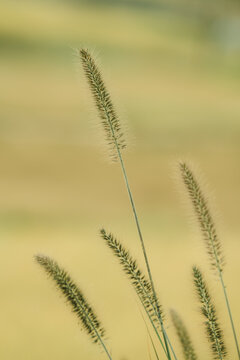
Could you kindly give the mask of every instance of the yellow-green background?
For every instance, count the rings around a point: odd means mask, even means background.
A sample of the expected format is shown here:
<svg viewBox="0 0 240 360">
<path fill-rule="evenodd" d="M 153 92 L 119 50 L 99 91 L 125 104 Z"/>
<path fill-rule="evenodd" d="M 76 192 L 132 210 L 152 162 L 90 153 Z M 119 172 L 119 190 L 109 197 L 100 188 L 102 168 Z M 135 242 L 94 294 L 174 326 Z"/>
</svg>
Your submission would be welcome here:
<svg viewBox="0 0 240 360">
<path fill-rule="evenodd" d="M 110 164 L 101 139 L 96 112 L 81 68 L 76 49 L 84 45 L 90 48 L 99 60 L 106 82 L 111 90 L 118 110 L 128 130 L 129 146 L 125 159 L 159 296 L 166 313 L 167 328 L 181 360 L 182 358 L 168 314 L 169 308 L 174 308 L 184 317 L 201 359 L 210 359 L 191 279 L 191 265 L 196 264 L 207 272 L 209 267 L 203 243 L 182 196 L 178 193 L 177 163 L 179 159 L 189 159 L 200 168 L 209 186 L 210 199 L 214 199 L 226 262 L 225 276 L 237 332 L 240 332 L 239 288 L 240 266 L 239 261 L 240 165 L 239 161 L 240 113 L 240 50 L 239 9 L 236 1 L 223 2 L 153 1 L 22 1 L 2 0 L 0 4 L 0 271 L 0 358 L 4 360 L 93 359 L 105 359 L 105 354 L 92 344 L 53 286 L 33 260 L 33 254 L 43 253 L 53 257 L 71 273 L 95 309 L 107 331 L 108 343 L 114 359 L 150 359 L 151 346 L 136 297 L 128 281 L 110 252 L 97 233 L 102 225 L 117 235 L 145 268 L 127 195 L 119 166 Z M 225 332 L 231 360 L 237 359 L 220 286 L 214 275 L 208 272 L 208 279 Z"/>
</svg>

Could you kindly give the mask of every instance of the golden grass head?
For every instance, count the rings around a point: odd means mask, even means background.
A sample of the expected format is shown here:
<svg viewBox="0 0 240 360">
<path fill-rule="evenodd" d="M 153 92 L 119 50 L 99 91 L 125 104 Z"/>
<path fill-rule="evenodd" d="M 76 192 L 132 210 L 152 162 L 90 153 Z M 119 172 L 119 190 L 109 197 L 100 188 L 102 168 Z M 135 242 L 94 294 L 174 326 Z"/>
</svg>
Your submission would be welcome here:
<svg viewBox="0 0 240 360">
<path fill-rule="evenodd" d="M 225 358 L 227 354 L 226 348 L 223 337 L 223 333 L 220 327 L 217 316 L 215 307 L 206 284 L 203 278 L 201 271 L 195 266 L 193 268 L 193 275 L 195 288 L 197 292 L 198 298 L 201 304 L 200 310 L 202 314 L 205 319 L 204 323 L 208 340 L 210 342 L 213 355 L 214 355 L 214 359 L 220 359 L 220 360 Z"/>
<path fill-rule="evenodd" d="M 196 360 L 198 359 L 193 346 L 190 336 L 185 325 L 180 317 L 175 310 L 171 310 L 170 314 L 171 314 L 172 321 L 181 344 L 185 360 Z"/>
<path fill-rule="evenodd" d="M 49 277 L 53 279 L 57 287 L 65 297 L 67 301 L 71 306 L 73 311 L 81 322 L 82 326 L 85 330 L 90 336 L 94 343 L 99 343 L 101 338 L 103 338 L 105 334 L 105 330 L 103 329 L 92 308 L 88 303 L 83 294 L 77 285 L 73 281 L 67 272 L 58 265 L 57 262 L 47 256 L 43 255 L 36 255 L 35 258 L 36 262 L 41 265 Z"/>
<path fill-rule="evenodd" d="M 107 234 L 105 230 L 101 228 L 100 232 L 101 236 L 105 241 L 108 246 L 118 258 L 122 266 L 124 271 L 130 279 L 133 286 L 144 308 L 151 320 L 155 323 L 158 328 L 159 324 L 158 311 L 163 319 L 163 316 L 162 308 L 159 304 L 159 300 L 155 296 L 151 284 L 139 268 L 136 261 L 131 257 L 129 253 L 115 237 L 110 233 Z"/>
<path fill-rule="evenodd" d="M 212 267 L 216 270 L 222 272 L 224 264 L 224 257 L 223 259 L 221 244 L 217 234 L 216 227 L 209 209 L 208 203 L 202 191 L 197 179 L 194 175 L 189 166 L 184 162 L 180 162 L 179 165 L 183 181 L 185 185 L 191 201 L 204 238 L 208 253 L 210 257 Z"/>
<path fill-rule="evenodd" d="M 111 158 L 115 161 L 117 160 L 119 155 L 118 152 L 125 148 L 126 146 L 124 135 L 122 131 L 120 122 L 113 105 L 110 94 L 107 89 L 101 75 L 100 71 L 97 66 L 93 58 L 88 50 L 84 49 L 80 49 L 79 52 L 85 74 L 87 79 L 97 108 L 99 113 L 103 128 L 104 128 L 106 141 L 109 147 L 110 153 Z"/>
</svg>

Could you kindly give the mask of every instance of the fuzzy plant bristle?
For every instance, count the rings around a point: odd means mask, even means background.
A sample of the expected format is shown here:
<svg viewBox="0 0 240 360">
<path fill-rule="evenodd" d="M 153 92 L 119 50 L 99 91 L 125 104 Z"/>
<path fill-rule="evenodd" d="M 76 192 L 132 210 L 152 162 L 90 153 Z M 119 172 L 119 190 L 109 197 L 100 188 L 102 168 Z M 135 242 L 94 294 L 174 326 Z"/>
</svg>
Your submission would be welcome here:
<svg viewBox="0 0 240 360">
<path fill-rule="evenodd" d="M 69 275 L 64 269 L 59 266 L 57 262 L 47 256 L 43 255 L 36 255 L 35 259 L 39 265 L 41 265 L 49 277 L 53 279 L 57 287 L 65 297 L 67 301 L 71 306 L 73 311 L 76 315 L 80 321 L 84 329 L 89 335 L 94 343 L 99 343 L 104 349 L 107 353 L 109 360 L 111 358 L 103 342 L 105 331 L 101 325 L 101 324 L 94 312 L 92 308 L 88 303 L 83 294 L 77 285 L 73 281 Z"/>
<path fill-rule="evenodd" d="M 131 257 L 129 253 L 115 237 L 110 233 L 107 234 L 105 230 L 101 228 L 100 232 L 101 236 L 105 241 L 109 248 L 113 251 L 114 255 L 118 258 L 123 269 L 126 274 L 130 280 L 135 291 L 159 339 L 164 350 L 165 351 L 162 341 L 159 336 L 158 328 L 162 327 L 162 322 L 164 318 L 163 314 L 162 307 L 159 303 L 158 299 L 153 291 L 150 281 L 148 280 L 139 268 L 136 261 Z M 161 323 L 159 320 L 159 313 L 161 317 Z"/>
<path fill-rule="evenodd" d="M 224 263 L 224 259 L 222 253 L 221 244 L 217 234 L 216 228 L 211 214 L 209 208 L 207 201 L 204 195 L 196 178 L 191 170 L 186 163 L 180 163 L 180 168 L 183 180 L 188 192 L 190 198 L 192 202 L 194 210 L 200 225 L 201 230 L 203 234 L 207 248 L 208 253 L 210 257 L 212 267 L 216 270 L 222 272 Z"/>
<path fill-rule="evenodd" d="M 214 221 L 210 212 L 208 204 L 206 199 L 196 178 L 191 170 L 186 163 L 183 162 L 179 164 L 183 180 L 190 198 L 202 232 L 203 234 L 207 249 L 208 254 L 209 254 L 212 267 L 218 274 L 221 284 L 231 325 L 234 339 L 238 355 L 238 359 L 240 360 L 240 350 L 237 337 L 230 305 L 226 288 L 223 276 L 224 258 L 222 254 L 222 247 L 219 239 L 217 233 Z"/>
<path fill-rule="evenodd" d="M 102 237 L 105 241 L 108 246 L 118 258 L 122 266 L 124 271 L 130 279 L 133 286 L 145 309 L 146 309 L 154 323 L 156 323 L 159 327 L 159 322 L 157 314 L 157 310 L 158 308 L 163 318 L 162 308 L 159 304 L 159 300 L 155 298 L 150 282 L 146 278 L 145 276 L 139 268 L 136 261 L 131 257 L 129 253 L 115 237 L 111 233 L 107 234 L 105 230 L 101 228 L 100 232 Z"/>
<path fill-rule="evenodd" d="M 102 78 L 101 74 L 94 60 L 89 52 L 85 49 L 80 49 L 79 51 L 84 71 L 90 86 L 90 89 L 94 98 L 105 133 L 107 143 L 109 146 L 111 158 L 114 160 L 117 160 L 119 156 L 118 152 L 126 147 L 126 143 L 124 137 L 121 125 L 118 117 L 116 113 L 109 93 Z"/>
<path fill-rule="evenodd" d="M 197 360 L 198 358 L 195 352 L 190 336 L 182 320 L 175 310 L 171 310 L 171 315 L 172 321 L 181 344 L 185 360 Z"/>
<path fill-rule="evenodd" d="M 105 230 L 101 228 L 100 233 L 102 237 L 105 241 L 108 246 L 118 258 L 122 266 L 124 271 L 130 279 L 133 286 L 145 309 L 148 313 L 155 324 L 159 327 L 159 320 L 157 314 L 157 309 L 160 311 L 162 318 L 163 316 L 162 308 L 159 304 L 159 300 L 155 298 L 150 282 L 146 278 L 139 268 L 136 261 L 131 257 L 129 253 L 115 237 L 110 233 L 107 234 Z"/>
<path fill-rule="evenodd" d="M 211 345 L 212 352 L 215 359 L 219 359 L 221 360 L 225 358 L 227 354 L 226 348 L 223 337 L 223 333 L 220 327 L 217 316 L 215 307 L 213 303 L 207 287 L 202 274 L 200 270 L 195 266 L 193 268 L 193 273 L 194 283 L 198 298 L 201 304 L 201 312 L 206 321 L 204 321 L 207 337 Z"/>
</svg>

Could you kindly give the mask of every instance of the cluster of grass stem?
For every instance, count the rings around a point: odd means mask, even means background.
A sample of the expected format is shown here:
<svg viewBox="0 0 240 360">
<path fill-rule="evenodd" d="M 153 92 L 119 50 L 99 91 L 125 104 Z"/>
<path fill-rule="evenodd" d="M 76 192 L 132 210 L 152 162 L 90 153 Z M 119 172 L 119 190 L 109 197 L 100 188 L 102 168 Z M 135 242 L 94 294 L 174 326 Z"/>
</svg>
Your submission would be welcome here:
<svg viewBox="0 0 240 360">
<path fill-rule="evenodd" d="M 153 294 L 153 299 L 157 313 L 158 318 L 160 323 L 166 350 L 167 358 L 171 360 L 171 356 L 169 348 L 171 345 L 165 330 L 161 313 L 157 303 L 157 297 L 151 271 L 149 262 L 143 237 L 135 204 L 129 182 L 121 150 L 122 148 L 122 132 L 120 135 L 121 143 L 119 143 L 119 136 L 120 124 L 119 119 L 116 115 L 109 93 L 106 89 L 99 70 L 90 53 L 84 49 L 80 49 L 80 57 L 82 61 L 84 71 L 90 85 L 90 88 L 100 114 L 101 119 L 103 119 L 103 124 L 109 144 L 115 149 L 116 156 L 119 159 L 125 182 L 131 205 L 139 237 L 148 274 Z M 176 359 L 175 353 L 173 352 L 175 359 Z M 124 142 L 124 147 L 126 146 Z"/>
<path fill-rule="evenodd" d="M 109 92 L 106 87 L 99 69 L 89 51 L 85 49 L 80 49 L 79 53 L 85 75 L 89 84 L 105 133 L 105 137 L 110 150 L 111 159 L 119 161 L 129 198 L 145 263 L 147 274 L 144 275 L 133 258 L 113 234 L 107 232 L 102 228 L 100 232 L 102 238 L 118 259 L 125 273 L 129 279 L 135 291 L 153 330 L 162 348 L 164 355 L 168 360 L 177 359 L 173 346 L 166 331 L 162 307 L 159 302 L 155 289 L 153 278 L 142 232 L 122 153 L 126 143 L 119 118 L 116 112 Z M 202 232 L 213 269 L 218 273 L 223 289 L 239 359 L 240 355 L 238 343 L 225 285 L 222 274 L 224 264 L 221 245 L 217 233 L 216 228 L 205 197 L 195 176 L 186 163 L 180 162 L 180 170 L 183 181 L 190 198 Z M 105 344 L 104 336 L 105 332 L 95 314 L 78 287 L 64 270 L 55 261 L 44 255 L 38 255 L 34 258 L 43 267 L 46 272 L 54 281 L 72 307 L 83 327 L 95 343 L 99 343 L 103 349 L 108 359 L 113 360 Z M 206 334 L 211 346 L 213 358 L 223 360 L 226 356 L 227 352 L 223 337 L 216 314 L 216 310 L 201 272 L 195 265 L 192 272 L 195 286 L 201 306 L 201 312 L 205 319 Z M 172 322 L 182 347 L 184 360 L 198 360 L 197 356 L 188 332 L 181 318 L 175 311 L 171 311 Z M 160 358 L 150 331 L 145 322 L 156 359 Z"/>
<path fill-rule="evenodd" d="M 195 212 L 201 229 L 203 234 L 207 249 L 211 262 L 214 271 L 217 271 L 220 280 L 229 317 L 237 352 L 238 354 L 238 359 L 240 359 L 240 351 L 235 328 L 230 305 L 223 276 L 223 265 L 224 265 L 222 253 L 221 244 L 217 234 L 216 228 L 211 214 L 209 208 L 207 201 L 204 195 L 196 178 L 190 168 L 186 163 L 182 162 L 180 165 L 180 169 L 182 176 L 184 184 L 185 184 Z"/>
</svg>

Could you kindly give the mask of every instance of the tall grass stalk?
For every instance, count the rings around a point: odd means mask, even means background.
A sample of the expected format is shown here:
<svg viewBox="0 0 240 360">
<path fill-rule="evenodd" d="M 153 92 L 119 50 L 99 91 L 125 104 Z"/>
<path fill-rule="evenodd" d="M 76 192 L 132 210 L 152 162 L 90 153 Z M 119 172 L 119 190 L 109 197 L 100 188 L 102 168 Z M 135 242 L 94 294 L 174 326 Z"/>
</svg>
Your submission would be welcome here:
<svg viewBox="0 0 240 360">
<path fill-rule="evenodd" d="M 152 337 L 146 321 L 140 308 L 139 310 L 140 312 L 144 323 L 149 337 L 151 342 L 152 347 L 154 351 L 155 357 L 158 359 L 156 360 L 160 360 L 158 355 L 157 350 Z M 149 355 L 150 359 L 152 358 Z"/>
<path fill-rule="evenodd" d="M 224 263 L 222 253 L 221 244 L 217 234 L 216 228 L 211 214 L 209 208 L 207 201 L 203 194 L 201 189 L 193 173 L 186 163 L 182 162 L 184 163 L 180 163 L 180 169 L 184 183 L 186 187 L 193 205 L 194 210 L 196 214 L 201 230 L 203 234 L 208 253 L 210 257 L 212 268 L 217 271 L 221 284 L 223 291 L 231 326 L 236 347 L 238 355 L 238 359 L 240 360 L 240 353 L 238 341 L 234 324 L 231 310 L 225 284 L 223 277 L 223 269 Z"/>
<path fill-rule="evenodd" d="M 152 337 L 147 325 L 147 324 L 143 316 L 142 315 L 143 319 L 143 320 L 145 324 L 149 338 L 150 338 L 151 344 L 154 351 L 155 356 L 157 360 L 160 360 L 158 355 L 157 350 Z"/>
<path fill-rule="evenodd" d="M 120 164 L 125 182 L 131 205 L 140 241 L 149 278 L 152 287 L 155 303 L 157 300 L 156 293 L 147 254 L 143 237 L 135 204 L 129 182 L 121 150 L 125 148 L 126 146 L 118 117 L 117 116 L 109 93 L 106 88 L 100 72 L 95 63 L 90 53 L 84 49 L 80 49 L 80 56 L 86 76 L 98 110 L 106 134 L 106 138 L 111 150 L 111 155 L 115 161 L 119 159 Z M 158 316 L 162 331 L 167 354 L 168 359 L 171 360 L 171 356 L 169 346 L 172 348 L 171 344 L 166 333 L 160 311 L 157 309 Z M 175 353 L 174 355 L 175 360 L 177 360 Z"/>
<path fill-rule="evenodd" d="M 90 336 L 94 343 L 99 343 L 102 347 L 108 359 L 113 360 L 104 342 L 105 331 L 101 325 L 91 306 L 89 305 L 78 286 L 74 283 L 67 272 L 58 265 L 56 261 L 44 255 L 36 255 L 35 260 L 43 267 L 45 271 L 55 282 L 55 283 L 70 304 L 73 311 L 81 321 L 83 327 Z"/>
</svg>

